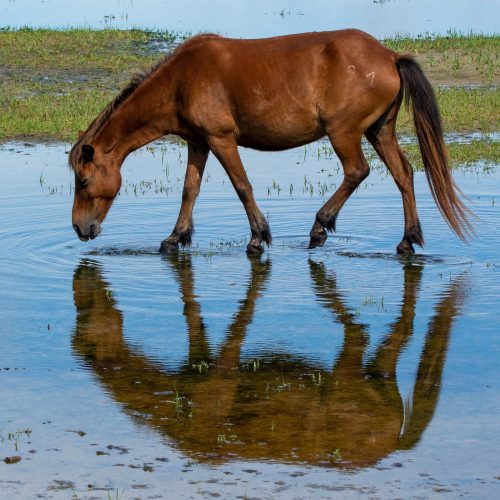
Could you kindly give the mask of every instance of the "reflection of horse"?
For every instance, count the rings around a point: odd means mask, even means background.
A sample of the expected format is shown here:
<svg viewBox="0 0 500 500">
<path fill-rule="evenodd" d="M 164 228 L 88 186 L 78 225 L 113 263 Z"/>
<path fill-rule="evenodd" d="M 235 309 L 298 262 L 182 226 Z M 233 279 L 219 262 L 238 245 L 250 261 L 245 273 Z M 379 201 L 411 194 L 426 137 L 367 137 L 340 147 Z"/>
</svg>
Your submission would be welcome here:
<svg viewBox="0 0 500 500">
<path fill-rule="evenodd" d="M 364 365 L 363 358 L 368 338 L 366 326 L 358 322 L 337 289 L 335 275 L 327 273 L 323 264 L 310 262 L 311 279 L 318 301 L 331 311 L 344 328 L 344 345 L 331 371 L 323 370 L 306 360 L 286 355 L 274 355 L 255 364 L 241 363 L 240 355 L 241 346 L 253 317 L 257 298 L 264 292 L 271 264 L 253 260 L 246 295 L 227 330 L 226 338 L 217 355 L 213 355 L 207 341 L 206 329 L 195 294 L 191 256 L 180 254 L 169 257 L 169 262 L 179 282 L 189 337 L 189 355 L 184 367 L 172 373 L 126 344 L 122 334 L 123 319 L 97 266 L 91 263 L 83 263 L 76 269 L 74 277 L 74 297 L 77 315 L 73 345 L 74 351 L 94 373 L 114 399 L 123 406 L 125 412 L 145 416 L 144 422 L 170 438 L 185 452 L 200 460 L 223 460 L 231 456 L 247 459 L 269 459 L 291 462 L 295 461 L 344 467 L 371 465 L 396 450 L 410 448 L 417 442 L 431 419 L 437 403 L 442 372 L 453 320 L 458 313 L 463 294 L 463 283 L 459 278 L 445 290 L 430 322 L 419 365 L 411 404 L 403 405 L 396 381 L 396 368 L 398 357 L 412 335 L 416 303 L 422 268 L 409 266 L 404 269 L 404 291 L 400 314 L 372 358 Z"/>
<path fill-rule="evenodd" d="M 72 224 L 80 239 L 85 241 L 98 235 L 103 221 L 121 186 L 120 167 L 129 153 L 166 134 L 176 134 L 188 142 L 188 157 L 182 202 L 177 222 L 170 236 L 162 242 L 161 251 L 168 252 L 190 243 L 193 229 L 192 215 L 209 152 L 215 155 L 227 173 L 245 209 L 251 229 L 251 238 L 246 250 L 253 253 L 262 253 L 262 242 L 271 243 L 269 226 L 255 199 L 238 151 L 238 146 L 277 151 L 300 146 L 327 136 L 344 167 L 344 179 L 337 190 L 318 212 L 310 233 L 310 248 L 324 245 L 328 231 L 334 231 L 339 211 L 369 173 L 369 167 L 361 147 L 361 138 L 365 135 L 390 171 L 402 195 L 405 220 L 403 238 L 397 248 L 399 253 L 413 253 L 413 244 L 424 245 L 413 188 L 413 171 L 397 142 L 395 128 L 396 120 L 403 98 L 412 103 L 415 127 L 425 170 L 436 203 L 451 228 L 461 237 L 471 229 L 466 208 L 460 199 L 449 170 L 438 107 L 432 87 L 419 66 L 411 57 L 395 53 L 367 34 L 357 30 L 301 34 L 255 40 L 229 39 L 214 35 L 199 35 L 188 40 L 150 71 L 133 80 L 94 120 L 72 148 L 69 159 L 76 174 Z"/>
</svg>

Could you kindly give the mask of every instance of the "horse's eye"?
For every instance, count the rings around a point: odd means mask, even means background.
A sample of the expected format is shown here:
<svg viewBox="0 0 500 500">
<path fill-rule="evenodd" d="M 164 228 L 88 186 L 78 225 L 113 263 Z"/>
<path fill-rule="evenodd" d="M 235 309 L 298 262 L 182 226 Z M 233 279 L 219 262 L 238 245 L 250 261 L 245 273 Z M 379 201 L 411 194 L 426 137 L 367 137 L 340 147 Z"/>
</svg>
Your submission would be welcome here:
<svg viewBox="0 0 500 500">
<path fill-rule="evenodd" d="M 88 179 L 80 179 L 79 181 L 79 185 L 81 188 L 85 188 L 88 185 L 89 181 Z"/>
</svg>

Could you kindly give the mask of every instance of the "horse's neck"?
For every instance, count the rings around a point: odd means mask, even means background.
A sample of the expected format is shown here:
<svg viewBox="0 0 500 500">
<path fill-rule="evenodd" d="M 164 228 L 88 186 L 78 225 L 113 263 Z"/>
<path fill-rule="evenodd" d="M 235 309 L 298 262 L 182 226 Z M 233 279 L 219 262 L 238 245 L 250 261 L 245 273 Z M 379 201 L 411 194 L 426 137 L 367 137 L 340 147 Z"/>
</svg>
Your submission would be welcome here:
<svg viewBox="0 0 500 500">
<path fill-rule="evenodd" d="M 169 133 L 173 132 L 176 128 L 176 114 L 174 108 L 174 101 L 171 97 L 171 88 L 167 78 L 152 77 L 150 81 L 145 82 L 139 86 L 135 92 L 112 113 L 108 123 L 104 126 L 96 137 L 99 146 L 106 152 L 113 151 L 124 158 L 131 152 Z"/>
</svg>

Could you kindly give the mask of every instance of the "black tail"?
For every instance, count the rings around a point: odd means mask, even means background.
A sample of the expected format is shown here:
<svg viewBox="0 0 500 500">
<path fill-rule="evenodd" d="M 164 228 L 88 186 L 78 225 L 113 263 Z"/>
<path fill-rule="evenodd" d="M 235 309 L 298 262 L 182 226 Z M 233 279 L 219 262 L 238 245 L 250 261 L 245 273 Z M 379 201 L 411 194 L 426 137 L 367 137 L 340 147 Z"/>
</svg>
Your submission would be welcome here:
<svg viewBox="0 0 500 500">
<path fill-rule="evenodd" d="M 449 225 L 462 240 L 466 241 L 466 237 L 474 234 L 470 219 L 471 213 L 458 196 L 462 194 L 453 181 L 448 163 L 447 154 L 443 138 L 442 126 L 437 101 L 432 87 L 419 65 L 411 56 L 403 55 L 397 55 L 396 64 L 401 81 L 400 99 L 404 98 L 406 106 L 412 106 L 414 123 L 427 179 L 434 199 L 441 213 Z"/>
</svg>

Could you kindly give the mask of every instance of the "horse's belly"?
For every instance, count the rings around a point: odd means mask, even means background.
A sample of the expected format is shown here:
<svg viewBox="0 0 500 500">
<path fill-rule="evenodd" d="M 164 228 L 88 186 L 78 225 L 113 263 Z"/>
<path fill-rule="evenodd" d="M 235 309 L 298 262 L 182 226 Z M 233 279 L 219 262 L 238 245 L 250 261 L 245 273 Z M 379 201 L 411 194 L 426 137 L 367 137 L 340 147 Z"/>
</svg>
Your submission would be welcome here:
<svg viewBox="0 0 500 500">
<path fill-rule="evenodd" d="M 270 120 L 266 121 L 256 120 L 248 125 L 238 127 L 237 143 L 242 146 L 260 150 L 283 150 L 301 146 L 317 140 L 326 134 L 320 125 L 316 120 Z"/>
</svg>

